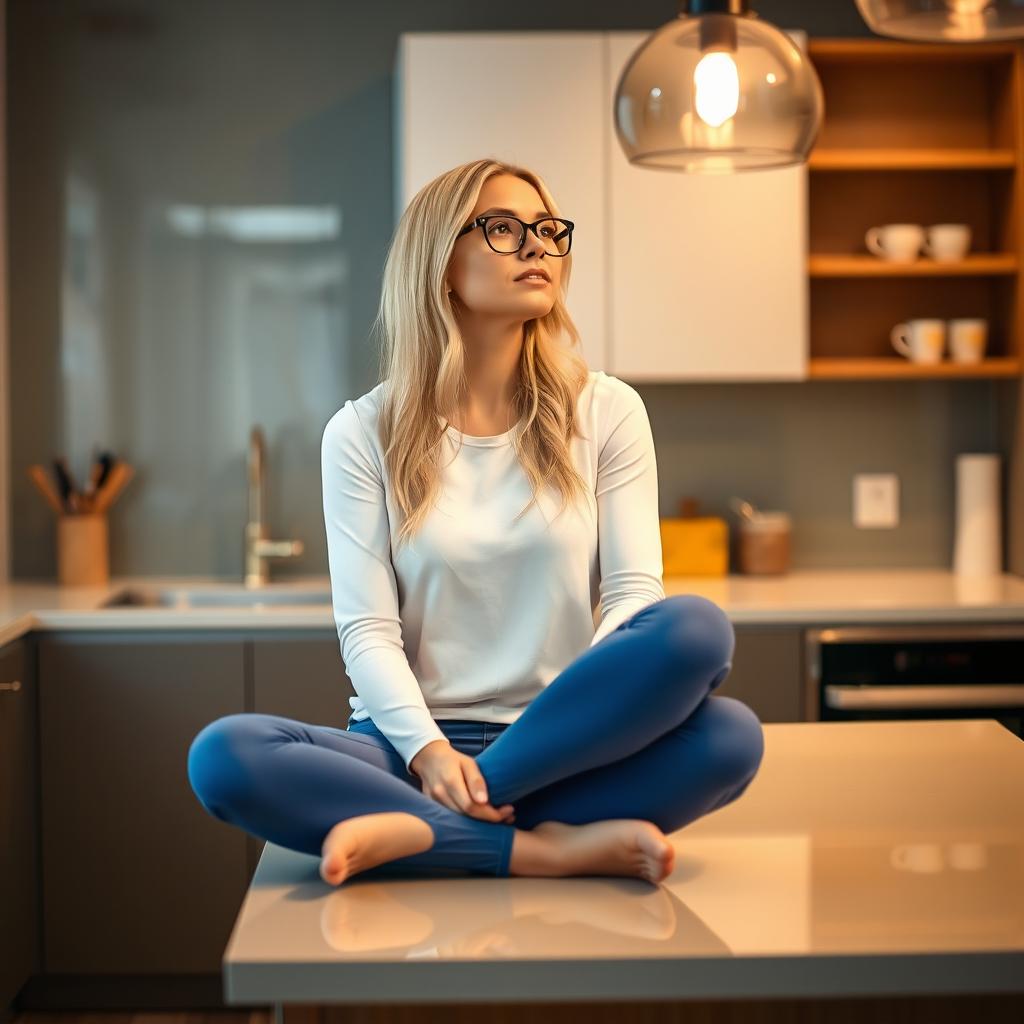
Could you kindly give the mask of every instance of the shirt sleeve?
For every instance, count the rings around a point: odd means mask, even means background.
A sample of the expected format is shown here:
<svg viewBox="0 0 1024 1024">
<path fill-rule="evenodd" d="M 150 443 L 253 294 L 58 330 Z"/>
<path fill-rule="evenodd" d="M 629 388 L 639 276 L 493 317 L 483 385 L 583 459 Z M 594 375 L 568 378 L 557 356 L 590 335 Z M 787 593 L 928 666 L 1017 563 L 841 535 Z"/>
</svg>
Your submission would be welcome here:
<svg viewBox="0 0 1024 1024">
<path fill-rule="evenodd" d="M 590 645 L 594 646 L 623 622 L 642 608 L 664 598 L 662 550 L 658 509 L 658 488 L 655 450 L 649 419 L 643 401 L 634 388 L 617 378 L 611 378 L 614 388 L 599 456 L 595 495 L 598 509 L 598 551 L 599 555 L 601 619 Z"/>
<path fill-rule="evenodd" d="M 383 481 L 355 409 L 349 401 L 326 423 L 321 444 L 322 492 L 334 616 L 344 667 L 373 721 L 402 757 L 408 771 L 411 759 L 429 742 L 447 739 L 427 708 L 423 693 L 407 659 L 402 638 L 397 585 L 390 553 L 390 533 Z"/>
</svg>

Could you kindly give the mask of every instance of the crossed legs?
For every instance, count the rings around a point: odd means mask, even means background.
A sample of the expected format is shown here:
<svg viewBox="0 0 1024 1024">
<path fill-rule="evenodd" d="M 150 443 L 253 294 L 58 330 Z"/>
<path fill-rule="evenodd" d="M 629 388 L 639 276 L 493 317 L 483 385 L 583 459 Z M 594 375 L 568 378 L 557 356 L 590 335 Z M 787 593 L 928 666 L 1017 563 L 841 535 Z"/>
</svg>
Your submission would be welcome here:
<svg viewBox="0 0 1024 1024">
<path fill-rule="evenodd" d="M 546 822 L 581 824 L 612 818 L 642 818 L 669 832 L 739 796 L 756 773 L 763 751 L 762 727 L 753 712 L 740 701 L 711 694 L 728 674 L 735 640 L 730 622 L 718 606 L 695 594 L 662 599 L 638 612 L 605 639 L 576 658 L 478 758 L 491 804 L 515 803 L 517 829 L 530 829 Z M 325 837 L 339 822 L 366 815 L 404 812 L 427 823 L 434 836 L 433 845 L 379 866 L 385 872 L 450 870 L 507 876 L 516 829 L 454 812 L 424 794 L 388 741 L 269 715 L 238 714 L 212 721 L 194 740 L 189 753 L 189 780 L 204 806 L 213 816 L 290 848 L 318 854 Z"/>
</svg>

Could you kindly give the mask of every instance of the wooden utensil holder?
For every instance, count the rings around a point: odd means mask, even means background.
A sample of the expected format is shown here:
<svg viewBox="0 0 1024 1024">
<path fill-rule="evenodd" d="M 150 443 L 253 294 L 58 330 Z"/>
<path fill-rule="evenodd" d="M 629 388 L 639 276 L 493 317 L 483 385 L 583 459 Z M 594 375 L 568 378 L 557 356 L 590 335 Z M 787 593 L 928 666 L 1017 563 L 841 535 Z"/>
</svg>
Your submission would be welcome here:
<svg viewBox="0 0 1024 1024">
<path fill-rule="evenodd" d="M 57 519 L 57 543 L 58 577 L 60 585 L 102 585 L 107 583 L 109 578 L 108 519 L 104 513 L 61 514 Z"/>
</svg>

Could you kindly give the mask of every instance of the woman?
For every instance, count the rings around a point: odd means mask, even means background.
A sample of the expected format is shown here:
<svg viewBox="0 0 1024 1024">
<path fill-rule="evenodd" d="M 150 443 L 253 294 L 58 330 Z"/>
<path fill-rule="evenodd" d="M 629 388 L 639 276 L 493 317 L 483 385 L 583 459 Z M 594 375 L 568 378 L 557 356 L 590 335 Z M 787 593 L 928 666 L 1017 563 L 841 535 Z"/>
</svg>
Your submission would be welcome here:
<svg viewBox="0 0 1024 1024">
<path fill-rule="evenodd" d="M 187 766 L 191 783 L 206 811 L 269 841 L 321 857 L 320 874 L 334 886 L 359 872 L 432 874 L 452 871 L 491 875 L 633 875 L 658 884 L 673 869 L 674 847 L 664 835 L 738 798 L 755 776 L 764 752 L 758 717 L 739 700 L 711 694 L 731 669 L 735 633 L 721 608 L 698 595 L 664 596 L 654 444 L 644 404 L 632 386 L 587 366 L 574 349 L 580 339 L 563 302 L 571 268 L 572 222 L 562 218 L 543 180 L 526 169 L 484 158 L 455 168 L 425 185 L 403 213 L 386 261 L 378 322 L 384 337 L 381 384 L 335 412 L 322 440 L 323 499 L 334 612 L 343 661 L 356 693 L 346 731 L 253 712 L 226 716 L 207 725 L 192 742 Z"/>
</svg>

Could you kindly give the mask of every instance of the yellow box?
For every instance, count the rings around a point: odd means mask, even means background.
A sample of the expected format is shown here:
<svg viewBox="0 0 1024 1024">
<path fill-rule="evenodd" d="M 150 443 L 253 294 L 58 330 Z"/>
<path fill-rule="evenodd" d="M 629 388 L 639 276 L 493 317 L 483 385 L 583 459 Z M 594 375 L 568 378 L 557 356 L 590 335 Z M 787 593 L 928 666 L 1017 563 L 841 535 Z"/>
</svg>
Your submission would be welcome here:
<svg viewBox="0 0 1024 1024">
<path fill-rule="evenodd" d="M 660 518 L 660 524 L 664 575 L 695 575 L 724 576 L 728 574 L 729 545 L 728 524 L 725 519 L 718 517 L 687 516 L 678 518 Z"/>
</svg>

